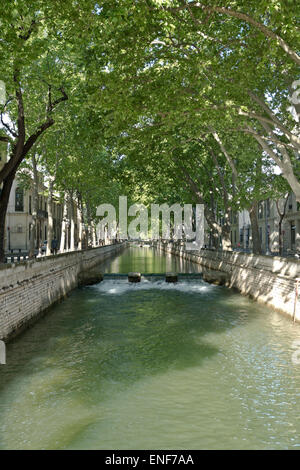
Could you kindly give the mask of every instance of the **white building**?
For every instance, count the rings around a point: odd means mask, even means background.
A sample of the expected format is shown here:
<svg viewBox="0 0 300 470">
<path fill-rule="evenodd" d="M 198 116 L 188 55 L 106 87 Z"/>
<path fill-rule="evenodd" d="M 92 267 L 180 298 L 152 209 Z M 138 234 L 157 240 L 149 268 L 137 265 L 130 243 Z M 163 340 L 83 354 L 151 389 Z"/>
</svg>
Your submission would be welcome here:
<svg viewBox="0 0 300 470">
<path fill-rule="evenodd" d="M 16 178 L 13 183 L 10 195 L 6 219 L 6 226 L 5 249 L 8 252 L 15 250 L 28 251 L 30 246 L 30 235 L 32 220 L 32 204 L 33 194 L 32 189 L 26 189 Z M 43 242 L 47 239 L 48 214 L 47 209 L 47 198 L 44 192 L 46 188 L 43 186 L 39 189 L 36 232 L 35 243 L 35 248 L 38 249 Z M 60 238 L 62 211 L 61 204 L 54 199 L 52 203 L 53 213 L 54 236 L 59 240 Z"/>
</svg>

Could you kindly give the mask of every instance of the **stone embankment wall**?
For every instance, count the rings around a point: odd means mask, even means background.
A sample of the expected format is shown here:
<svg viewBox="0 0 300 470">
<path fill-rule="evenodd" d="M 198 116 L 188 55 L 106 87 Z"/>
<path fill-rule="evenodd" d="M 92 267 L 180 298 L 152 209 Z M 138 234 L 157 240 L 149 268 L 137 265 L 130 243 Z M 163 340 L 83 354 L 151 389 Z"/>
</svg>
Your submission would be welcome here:
<svg viewBox="0 0 300 470">
<path fill-rule="evenodd" d="M 242 293 L 250 296 L 256 300 L 264 303 L 294 318 L 295 320 L 300 321 L 300 304 L 299 299 L 296 294 L 297 288 L 297 279 L 300 278 L 300 261 L 278 257 L 274 257 L 249 254 L 239 252 L 225 251 L 202 250 L 199 252 L 193 252 L 185 251 L 182 246 L 175 246 L 171 243 L 166 243 L 160 242 L 155 245 L 160 249 L 199 264 L 203 267 L 203 275 L 204 279 L 210 282 L 216 282 L 238 290 Z M 299 297 L 300 295 L 300 281 L 299 283 Z"/>
<path fill-rule="evenodd" d="M 83 251 L 71 252 L 24 262 L 18 264 L 0 265 L 0 339 L 6 340 L 20 332 L 25 327 L 36 317 L 53 304 L 66 296 L 68 292 L 77 287 L 81 280 L 81 275 L 101 264 L 101 262 L 117 253 L 125 247 L 126 243 L 95 248 Z"/>
</svg>

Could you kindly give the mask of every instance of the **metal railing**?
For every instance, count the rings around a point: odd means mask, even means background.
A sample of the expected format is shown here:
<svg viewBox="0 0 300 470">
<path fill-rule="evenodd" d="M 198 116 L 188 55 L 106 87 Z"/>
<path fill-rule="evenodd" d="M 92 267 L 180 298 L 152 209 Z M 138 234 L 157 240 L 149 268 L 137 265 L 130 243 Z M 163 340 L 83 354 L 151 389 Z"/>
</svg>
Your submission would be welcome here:
<svg viewBox="0 0 300 470">
<path fill-rule="evenodd" d="M 7 252 L 6 251 L 5 261 L 4 261 L 6 264 L 11 263 L 17 263 L 25 261 L 29 259 L 29 254 L 28 250 L 16 249 L 12 249 Z M 36 258 L 38 254 L 38 250 L 35 250 L 34 258 Z"/>
<path fill-rule="evenodd" d="M 36 249 L 33 257 L 29 258 L 29 252 L 21 249 L 13 249 L 6 253 L 4 264 L 16 263 L 20 263 L 21 262 L 28 261 L 29 259 L 42 258 L 46 257 L 46 252 L 45 250 L 43 251 Z M 122 243 L 122 241 L 120 240 L 111 240 L 111 242 L 105 245 L 100 243 L 93 247 L 91 246 L 84 247 L 83 250 L 86 250 L 94 248 L 98 248 Z M 79 249 L 75 248 L 74 252 L 79 251 L 77 250 Z M 55 253 L 60 255 L 60 252 Z M 71 251 L 67 250 L 66 253 Z"/>
</svg>

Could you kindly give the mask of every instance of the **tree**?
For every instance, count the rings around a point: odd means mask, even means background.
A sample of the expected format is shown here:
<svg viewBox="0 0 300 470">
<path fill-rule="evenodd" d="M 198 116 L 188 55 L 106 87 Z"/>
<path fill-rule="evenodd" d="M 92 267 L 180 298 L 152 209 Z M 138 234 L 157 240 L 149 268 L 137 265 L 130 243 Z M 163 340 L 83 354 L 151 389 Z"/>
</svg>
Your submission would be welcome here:
<svg viewBox="0 0 300 470">
<path fill-rule="evenodd" d="M 149 1 L 133 9 L 126 2 L 122 2 L 122 7 L 127 9 L 127 23 L 119 23 L 110 42 L 112 60 L 107 79 L 107 100 L 113 101 L 117 116 L 115 122 L 122 128 L 121 118 L 126 119 L 126 127 L 143 123 L 165 127 L 182 122 L 202 122 L 196 138 L 211 133 L 227 133 L 235 141 L 237 132 L 253 136 L 267 157 L 277 164 L 299 199 L 299 187 L 297 155 L 300 143 L 292 116 L 288 110 L 291 77 L 297 77 L 299 57 L 289 44 L 298 37 L 294 5 L 274 4 L 255 2 L 250 5 L 240 1 L 211 6 L 203 2 L 169 1 Z M 115 97 L 110 96 L 113 87 Z"/>
<path fill-rule="evenodd" d="M 2 188 L 0 199 L 0 262 L 4 260 L 4 227 L 8 200 L 13 180 L 20 165 L 45 133 L 56 124 L 64 125 L 63 118 L 67 102 L 71 95 L 73 103 L 78 101 L 77 85 L 80 86 L 85 76 L 85 64 L 88 60 L 88 50 L 94 35 L 93 22 L 99 26 L 97 7 L 93 1 L 88 0 L 79 5 L 71 0 L 62 3 L 55 0 L 49 3 L 38 0 L 16 0 L 14 3 L 0 6 L 1 26 L 1 39 L 0 47 L 1 53 L 0 76 L 6 85 L 7 99 L 0 109 L 1 117 L 0 141 L 9 143 L 10 153 L 9 159 L 0 171 L 0 184 Z"/>
</svg>

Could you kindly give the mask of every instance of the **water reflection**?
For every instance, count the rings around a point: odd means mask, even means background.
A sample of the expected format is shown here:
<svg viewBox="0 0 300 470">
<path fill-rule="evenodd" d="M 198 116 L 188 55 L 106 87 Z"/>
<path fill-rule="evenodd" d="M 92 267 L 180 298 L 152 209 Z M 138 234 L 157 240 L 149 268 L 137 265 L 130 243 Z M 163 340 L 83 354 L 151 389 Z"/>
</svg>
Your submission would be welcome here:
<svg viewBox="0 0 300 470">
<path fill-rule="evenodd" d="M 163 253 L 153 248 L 145 248 L 131 246 L 122 253 L 122 256 L 116 255 L 114 259 L 107 261 L 101 265 L 101 270 L 105 273 L 121 273 L 125 274 L 131 271 L 145 273 L 164 273 L 168 272 L 189 273 L 201 273 L 201 266 L 178 257 L 167 253 Z"/>
</svg>

